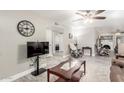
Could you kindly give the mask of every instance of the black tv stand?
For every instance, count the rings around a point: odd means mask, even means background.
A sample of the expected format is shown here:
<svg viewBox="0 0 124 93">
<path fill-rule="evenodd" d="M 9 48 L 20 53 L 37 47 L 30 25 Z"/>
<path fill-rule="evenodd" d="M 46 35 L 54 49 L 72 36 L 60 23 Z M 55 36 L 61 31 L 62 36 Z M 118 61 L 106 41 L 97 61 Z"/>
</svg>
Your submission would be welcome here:
<svg viewBox="0 0 124 93">
<path fill-rule="evenodd" d="M 34 76 L 37 76 L 46 71 L 46 69 L 42 68 L 39 69 L 39 56 L 38 54 L 36 58 L 37 67 L 35 68 L 38 68 L 34 71 L 30 73 Z"/>
</svg>

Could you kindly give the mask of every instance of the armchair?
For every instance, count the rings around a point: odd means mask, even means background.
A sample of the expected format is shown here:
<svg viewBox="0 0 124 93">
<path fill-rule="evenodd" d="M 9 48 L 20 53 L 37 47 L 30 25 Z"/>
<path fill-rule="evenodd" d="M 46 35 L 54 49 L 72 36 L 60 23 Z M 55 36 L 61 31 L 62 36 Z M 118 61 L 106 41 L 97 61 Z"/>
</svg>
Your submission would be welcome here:
<svg viewBox="0 0 124 93">
<path fill-rule="evenodd" d="M 71 56 L 76 58 L 81 57 L 82 57 L 83 53 L 82 55 L 82 50 L 77 48 L 73 43 L 70 43 L 69 45 Z"/>
<path fill-rule="evenodd" d="M 113 82 L 124 82 L 124 60 L 117 59 L 113 59 L 112 62 L 112 66 L 110 68 L 110 80 Z"/>
</svg>

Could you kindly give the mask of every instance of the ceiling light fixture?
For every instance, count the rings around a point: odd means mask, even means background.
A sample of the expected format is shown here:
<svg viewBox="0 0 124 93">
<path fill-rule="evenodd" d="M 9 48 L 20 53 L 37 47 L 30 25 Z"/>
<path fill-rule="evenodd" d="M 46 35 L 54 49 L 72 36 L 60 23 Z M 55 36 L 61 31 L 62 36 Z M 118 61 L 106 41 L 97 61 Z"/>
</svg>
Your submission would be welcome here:
<svg viewBox="0 0 124 93">
<path fill-rule="evenodd" d="M 92 23 L 94 21 L 90 18 L 86 18 L 84 21 L 84 23 Z"/>
<path fill-rule="evenodd" d="M 98 14 L 99 14 L 105 11 L 106 10 L 79 10 L 75 13 L 78 15 L 83 17 L 73 21 L 74 22 L 82 20 L 84 20 L 84 23 L 89 23 L 87 22 L 92 23 L 93 21 L 93 19 L 98 20 L 103 20 L 107 18 L 103 16 L 99 16 Z"/>
</svg>

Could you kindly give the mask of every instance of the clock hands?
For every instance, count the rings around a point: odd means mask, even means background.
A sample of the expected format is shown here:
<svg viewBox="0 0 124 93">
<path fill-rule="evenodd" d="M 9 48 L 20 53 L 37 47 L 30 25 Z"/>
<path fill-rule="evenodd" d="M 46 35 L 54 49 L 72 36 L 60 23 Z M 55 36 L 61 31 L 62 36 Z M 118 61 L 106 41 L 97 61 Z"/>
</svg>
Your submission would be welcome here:
<svg viewBox="0 0 124 93">
<path fill-rule="evenodd" d="M 28 30 L 31 29 L 27 27 L 23 29 Z"/>
</svg>

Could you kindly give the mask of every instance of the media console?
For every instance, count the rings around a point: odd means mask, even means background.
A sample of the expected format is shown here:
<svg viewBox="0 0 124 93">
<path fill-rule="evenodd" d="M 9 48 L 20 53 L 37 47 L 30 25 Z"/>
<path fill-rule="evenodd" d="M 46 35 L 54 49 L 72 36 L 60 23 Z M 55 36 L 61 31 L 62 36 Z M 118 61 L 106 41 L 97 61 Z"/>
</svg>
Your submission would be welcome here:
<svg viewBox="0 0 124 93">
<path fill-rule="evenodd" d="M 37 76 L 46 71 L 47 70 L 43 68 L 39 68 L 39 56 L 42 55 L 49 54 L 49 42 L 40 42 L 36 41 L 38 42 L 27 42 L 27 58 L 36 57 L 35 64 L 36 62 L 36 70 L 31 73 L 32 75 Z"/>
</svg>

